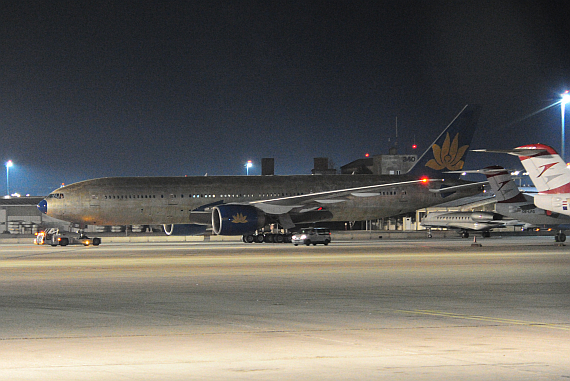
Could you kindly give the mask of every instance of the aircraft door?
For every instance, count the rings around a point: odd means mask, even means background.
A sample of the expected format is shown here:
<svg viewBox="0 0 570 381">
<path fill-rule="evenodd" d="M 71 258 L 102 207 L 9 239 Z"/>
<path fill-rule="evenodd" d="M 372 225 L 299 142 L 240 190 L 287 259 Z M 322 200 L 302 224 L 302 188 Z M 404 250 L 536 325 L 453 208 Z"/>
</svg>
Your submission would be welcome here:
<svg viewBox="0 0 570 381">
<path fill-rule="evenodd" d="M 170 194 L 168 197 L 168 205 L 178 205 L 178 198 L 177 200 L 176 194 Z"/>
<path fill-rule="evenodd" d="M 399 193 L 400 193 L 400 202 L 407 202 L 408 200 L 407 194 L 407 190 L 405 189 L 401 189 Z"/>
<path fill-rule="evenodd" d="M 99 197 L 98 195 L 91 195 L 90 197 L 89 206 L 92 207 L 98 207 L 100 206 L 100 202 Z"/>
</svg>

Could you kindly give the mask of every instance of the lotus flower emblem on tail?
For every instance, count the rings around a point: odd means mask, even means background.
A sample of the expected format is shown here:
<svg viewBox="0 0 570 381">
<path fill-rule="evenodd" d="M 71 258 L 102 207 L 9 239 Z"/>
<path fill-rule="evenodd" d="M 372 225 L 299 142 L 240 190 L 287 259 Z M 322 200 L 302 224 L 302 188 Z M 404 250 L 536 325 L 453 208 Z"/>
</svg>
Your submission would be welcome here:
<svg viewBox="0 0 570 381">
<path fill-rule="evenodd" d="M 232 223 L 248 223 L 247 216 L 246 216 L 241 213 L 235 214 L 237 215 L 232 216 Z"/>
<path fill-rule="evenodd" d="M 437 144 L 433 144 L 432 148 L 434 159 L 429 160 L 426 164 L 426 166 L 436 170 L 448 169 L 449 170 L 459 170 L 463 168 L 464 162 L 462 159 L 469 145 L 465 145 L 459 148 L 458 143 L 459 133 L 454 138 L 452 143 L 448 132 L 447 135 L 441 148 Z"/>
</svg>

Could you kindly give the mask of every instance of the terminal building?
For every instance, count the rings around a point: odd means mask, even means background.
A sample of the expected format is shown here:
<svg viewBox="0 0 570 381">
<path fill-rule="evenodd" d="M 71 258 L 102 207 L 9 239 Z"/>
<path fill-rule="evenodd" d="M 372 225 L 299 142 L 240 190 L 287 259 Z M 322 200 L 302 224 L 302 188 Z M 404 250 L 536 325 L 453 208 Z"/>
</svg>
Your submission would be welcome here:
<svg viewBox="0 0 570 381">
<path fill-rule="evenodd" d="M 12 197 L 10 198 L 0 198 L 0 234 L 34 234 L 47 227 L 56 227 L 68 231 L 71 227 L 70 223 L 54 219 L 39 212 L 37 205 L 44 197 Z"/>
<path fill-rule="evenodd" d="M 397 175 L 407 173 L 413 166 L 417 159 L 417 155 L 406 155 L 391 154 L 387 155 L 375 155 L 371 157 L 356 160 L 341 167 L 341 174 L 365 174 L 388 175 Z"/>
</svg>

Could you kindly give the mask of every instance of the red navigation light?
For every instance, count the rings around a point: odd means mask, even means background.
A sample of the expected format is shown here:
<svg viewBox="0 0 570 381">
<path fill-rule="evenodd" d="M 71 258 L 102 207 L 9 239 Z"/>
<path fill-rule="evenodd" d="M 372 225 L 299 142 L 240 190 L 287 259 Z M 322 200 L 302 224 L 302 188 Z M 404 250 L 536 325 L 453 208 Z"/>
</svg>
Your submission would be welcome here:
<svg viewBox="0 0 570 381">
<path fill-rule="evenodd" d="M 365 156 L 366 157 L 368 158 L 369 157 L 369 153 L 366 153 Z"/>
<path fill-rule="evenodd" d="M 416 143 L 415 145 L 414 143 L 412 146 L 412 149 L 416 149 L 417 147 Z"/>
<path fill-rule="evenodd" d="M 427 177 L 423 177 L 419 180 L 423 183 L 426 184 L 429 182 L 429 178 Z"/>
</svg>

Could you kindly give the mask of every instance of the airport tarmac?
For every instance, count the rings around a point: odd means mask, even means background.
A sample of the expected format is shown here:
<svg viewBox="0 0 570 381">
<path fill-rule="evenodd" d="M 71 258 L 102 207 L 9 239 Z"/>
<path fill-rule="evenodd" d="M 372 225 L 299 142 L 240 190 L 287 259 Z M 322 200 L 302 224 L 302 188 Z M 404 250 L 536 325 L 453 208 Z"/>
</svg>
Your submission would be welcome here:
<svg viewBox="0 0 570 381">
<path fill-rule="evenodd" d="M 482 247 L 471 247 L 471 240 L 453 239 L 438 240 L 333 242 L 330 246 L 305 247 L 282 244 L 244 244 L 239 242 L 106 244 L 96 247 L 57 247 L 16 244 L 0 244 L 0 380 L 408 380 L 558 380 L 570 378 L 570 246 L 555 246 L 553 237 L 495 238 L 480 240 Z"/>
</svg>

